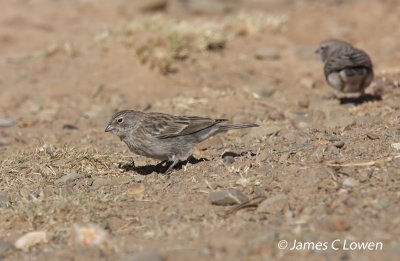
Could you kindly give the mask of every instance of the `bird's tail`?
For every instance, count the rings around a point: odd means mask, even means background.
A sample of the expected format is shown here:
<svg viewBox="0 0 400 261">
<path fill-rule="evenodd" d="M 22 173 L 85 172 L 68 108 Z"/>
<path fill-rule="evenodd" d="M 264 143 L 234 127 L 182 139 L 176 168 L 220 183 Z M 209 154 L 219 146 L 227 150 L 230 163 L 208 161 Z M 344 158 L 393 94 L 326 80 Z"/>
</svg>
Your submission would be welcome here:
<svg viewBox="0 0 400 261">
<path fill-rule="evenodd" d="M 252 128 L 250 127 L 259 127 L 259 125 L 257 124 L 236 124 L 234 125 L 220 125 L 218 131 L 219 132 L 223 132 L 233 129 Z"/>
</svg>

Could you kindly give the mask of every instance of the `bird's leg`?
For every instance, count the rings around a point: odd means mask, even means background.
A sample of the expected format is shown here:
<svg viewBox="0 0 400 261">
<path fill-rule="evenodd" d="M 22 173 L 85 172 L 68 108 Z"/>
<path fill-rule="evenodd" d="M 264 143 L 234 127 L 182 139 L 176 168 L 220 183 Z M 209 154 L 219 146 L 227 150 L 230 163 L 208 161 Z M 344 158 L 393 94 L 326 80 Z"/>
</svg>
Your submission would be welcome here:
<svg viewBox="0 0 400 261">
<path fill-rule="evenodd" d="M 168 173 L 179 161 L 180 160 L 176 159 L 172 161 L 167 170 L 163 173 L 164 175 L 167 174 L 168 174 Z"/>
</svg>

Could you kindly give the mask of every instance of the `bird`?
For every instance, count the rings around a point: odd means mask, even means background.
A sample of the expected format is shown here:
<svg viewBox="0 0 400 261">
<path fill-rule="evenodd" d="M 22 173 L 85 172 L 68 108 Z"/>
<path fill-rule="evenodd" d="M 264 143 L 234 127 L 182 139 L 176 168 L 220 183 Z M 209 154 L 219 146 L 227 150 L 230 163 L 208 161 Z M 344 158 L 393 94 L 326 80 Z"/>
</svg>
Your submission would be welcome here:
<svg viewBox="0 0 400 261">
<path fill-rule="evenodd" d="M 228 119 L 213 119 L 205 117 L 191 116 L 175 116 L 163 113 L 151 112 L 144 112 L 133 110 L 122 110 L 113 115 L 105 128 L 105 132 L 110 132 L 118 136 L 128 147 L 135 154 L 155 159 L 161 160 L 161 164 L 165 162 L 171 162 L 164 174 L 168 173 L 178 162 L 184 161 L 191 155 L 195 145 L 219 133 L 222 133 L 232 129 L 238 129 L 256 127 L 260 125 L 254 124 L 224 124 Z"/>
<path fill-rule="evenodd" d="M 319 54 L 324 65 L 324 74 L 329 85 L 338 91 L 345 93 L 359 93 L 363 95 L 365 90 L 370 84 L 374 77 L 373 66 L 370 58 L 365 51 L 355 48 L 349 43 L 341 40 L 331 39 L 322 42 L 315 53 Z"/>
</svg>

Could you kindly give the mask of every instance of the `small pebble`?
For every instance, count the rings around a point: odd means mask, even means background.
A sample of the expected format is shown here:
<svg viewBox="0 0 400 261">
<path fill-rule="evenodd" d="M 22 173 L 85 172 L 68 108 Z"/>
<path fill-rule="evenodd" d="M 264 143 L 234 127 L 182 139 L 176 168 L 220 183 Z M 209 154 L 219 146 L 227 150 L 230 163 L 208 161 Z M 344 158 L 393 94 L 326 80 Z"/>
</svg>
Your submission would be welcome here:
<svg viewBox="0 0 400 261">
<path fill-rule="evenodd" d="M 25 251 L 29 250 L 29 248 L 35 245 L 48 242 L 47 237 L 47 233 L 44 231 L 37 231 L 33 232 L 30 232 L 25 234 L 19 238 L 17 240 L 14 244 L 14 246 L 18 249 Z"/>
<path fill-rule="evenodd" d="M 372 140 L 376 140 L 379 139 L 379 136 L 373 133 L 368 133 L 366 134 L 368 138 Z"/>
<path fill-rule="evenodd" d="M 232 156 L 225 156 L 224 158 L 223 156 L 223 161 L 229 164 L 233 164 L 235 161 L 234 157 Z"/>
<path fill-rule="evenodd" d="M 143 183 L 134 183 L 129 185 L 127 190 L 127 194 L 133 197 L 138 200 L 141 199 L 142 199 L 144 191 L 145 191 L 145 187 Z"/>
<path fill-rule="evenodd" d="M 341 148 L 346 144 L 342 141 L 341 140 L 333 142 L 333 145 L 337 148 Z"/>
<path fill-rule="evenodd" d="M 277 214 L 284 211 L 288 209 L 288 200 L 286 195 L 284 194 L 278 194 L 274 196 L 269 198 L 268 198 L 261 202 L 261 203 L 258 207 L 256 212 L 260 213 L 264 213 Z"/>
<path fill-rule="evenodd" d="M 70 124 L 67 124 L 63 125 L 62 129 L 69 130 L 78 130 L 78 127 L 74 125 Z"/>
<path fill-rule="evenodd" d="M 355 187 L 359 185 L 359 181 L 355 180 L 357 179 L 351 178 L 347 178 L 343 181 L 343 185 L 346 186 L 351 187 Z"/>
<path fill-rule="evenodd" d="M 392 147 L 397 150 L 400 151 L 400 143 L 392 143 L 391 146 Z"/>
<path fill-rule="evenodd" d="M 257 50 L 255 54 L 255 58 L 259 60 L 278 60 L 280 59 L 280 55 L 279 50 L 278 50 L 274 48 L 265 48 Z"/>
<path fill-rule="evenodd" d="M 85 176 L 85 174 L 81 173 L 68 173 L 61 177 L 54 181 L 56 182 L 53 182 L 57 185 L 61 185 L 78 179 L 86 177 Z"/>
<path fill-rule="evenodd" d="M 108 232 L 100 227 L 96 225 L 92 224 L 84 226 L 80 226 L 75 224 L 74 227 L 75 239 L 78 244 L 84 247 L 90 247 L 97 246 L 103 248 L 109 248 L 111 247 L 111 243 L 110 241 Z"/>
<path fill-rule="evenodd" d="M 7 192 L 0 191 L 0 208 L 5 208 L 9 206 L 10 204 L 10 197 Z"/>
<path fill-rule="evenodd" d="M 232 188 L 228 188 L 230 189 L 224 189 L 210 193 L 209 197 L 209 201 L 211 204 L 224 206 L 231 205 L 240 204 L 245 202 L 248 201 L 247 197 L 240 191 L 236 189 Z"/>
<path fill-rule="evenodd" d="M 0 118 L 0 127 L 11 127 L 15 125 L 16 123 L 16 119 L 14 118 Z"/>
<path fill-rule="evenodd" d="M 4 260 L 2 258 L 6 256 L 10 251 L 11 250 L 13 249 L 13 245 L 11 243 L 4 241 L 0 240 L 0 260 Z"/>
</svg>

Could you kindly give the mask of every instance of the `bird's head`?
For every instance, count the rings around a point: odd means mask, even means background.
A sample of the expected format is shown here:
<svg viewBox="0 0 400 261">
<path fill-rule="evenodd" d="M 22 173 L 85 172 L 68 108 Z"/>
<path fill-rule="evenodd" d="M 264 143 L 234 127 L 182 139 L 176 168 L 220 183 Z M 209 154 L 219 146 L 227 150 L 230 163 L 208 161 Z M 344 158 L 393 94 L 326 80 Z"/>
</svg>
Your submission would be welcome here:
<svg viewBox="0 0 400 261">
<path fill-rule="evenodd" d="M 109 132 L 113 133 L 118 136 L 122 139 L 127 133 L 131 129 L 135 126 L 137 121 L 137 117 L 139 112 L 131 110 L 123 110 L 125 111 L 120 111 L 116 113 L 112 116 L 105 129 L 105 132 Z"/>
<path fill-rule="evenodd" d="M 329 40 L 327 40 L 322 42 L 320 45 L 320 47 L 314 52 L 318 54 L 319 54 L 323 62 L 325 62 L 330 55 L 337 50 L 345 46 L 351 46 L 350 44 L 341 40 L 333 39 Z"/>
</svg>

